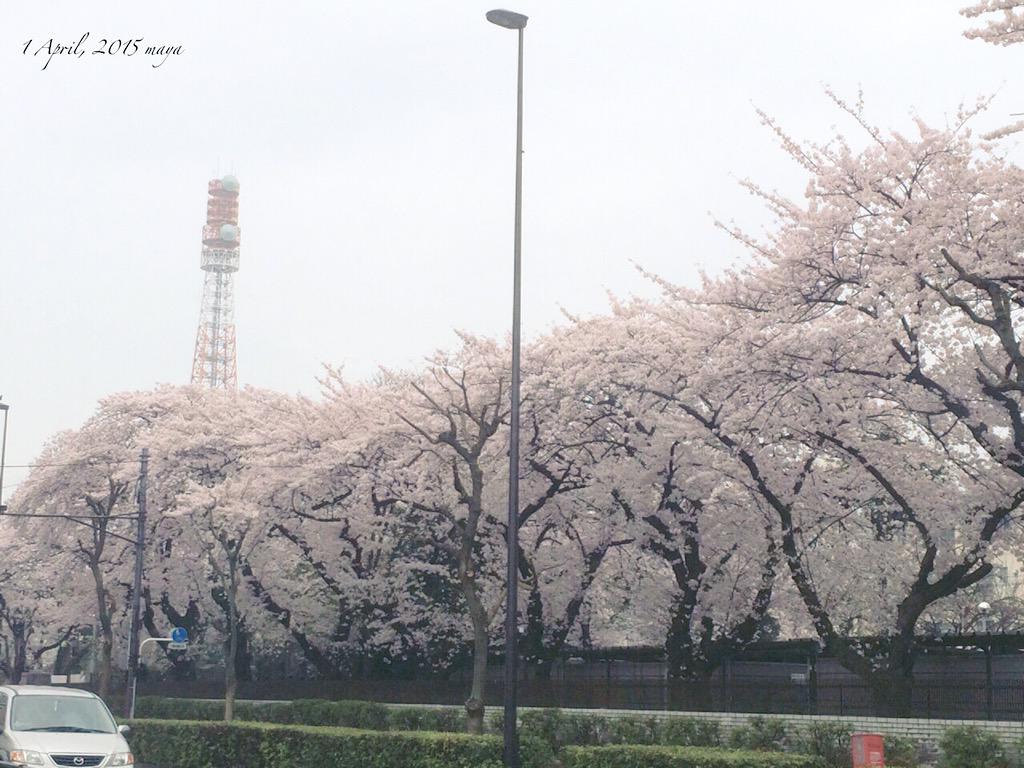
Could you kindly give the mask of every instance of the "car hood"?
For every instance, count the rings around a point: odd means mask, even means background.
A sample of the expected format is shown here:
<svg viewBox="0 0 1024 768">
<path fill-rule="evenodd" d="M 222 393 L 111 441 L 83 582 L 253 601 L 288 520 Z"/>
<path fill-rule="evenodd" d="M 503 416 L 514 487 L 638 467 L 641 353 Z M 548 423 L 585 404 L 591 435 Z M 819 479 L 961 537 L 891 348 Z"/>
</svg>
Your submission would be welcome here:
<svg viewBox="0 0 1024 768">
<path fill-rule="evenodd" d="M 80 733 L 10 731 L 9 735 L 16 743 L 18 749 L 33 750 L 46 753 L 67 754 L 106 754 L 131 751 L 121 734 L 102 734 Z"/>
</svg>

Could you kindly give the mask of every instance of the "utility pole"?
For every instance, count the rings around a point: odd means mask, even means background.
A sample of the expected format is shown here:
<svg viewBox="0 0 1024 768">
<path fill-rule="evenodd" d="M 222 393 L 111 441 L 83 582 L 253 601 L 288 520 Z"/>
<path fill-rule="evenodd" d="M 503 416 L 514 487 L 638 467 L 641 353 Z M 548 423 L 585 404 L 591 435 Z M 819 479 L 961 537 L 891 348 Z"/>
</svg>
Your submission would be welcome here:
<svg viewBox="0 0 1024 768">
<path fill-rule="evenodd" d="M 9 406 L 5 403 L 0 402 L 0 409 L 3 413 L 4 419 L 2 435 L 0 439 L 0 513 L 3 513 L 7 508 L 3 503 L 3 486 L 6 446 L 7 426 Z"/>
<path fill-rule="evenodd" d="M 149 448 L 143 448 L 140 457 L 140 473 L 137 496 L 138 508 L 135 547 L 135 567 L 132 598 L 132 614 L 130 631 L 126 693 L 126 700 L 124 710 L 125 716 L 130 719 L 134 717 L 136 680 L 139 656 L 141 625 L 141 601 L 142 579 L 145 549 L 146 521 L 146 501 L 149 455 Z"/>
</svg>

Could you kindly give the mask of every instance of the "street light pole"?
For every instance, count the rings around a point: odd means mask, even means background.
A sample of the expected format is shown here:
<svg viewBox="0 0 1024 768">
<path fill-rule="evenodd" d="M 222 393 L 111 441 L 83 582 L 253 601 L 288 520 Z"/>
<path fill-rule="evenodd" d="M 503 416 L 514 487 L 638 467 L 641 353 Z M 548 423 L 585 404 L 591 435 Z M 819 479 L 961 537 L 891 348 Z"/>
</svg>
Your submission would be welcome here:
<svg viewBox="0 0 1024 768">
<path fill-rule="evenodd" d="M 2 433 L 2 438 L 0 438 L 0 513 L 5 511 L 6 507 L 3 503 L 3 484 L 5 460 L 7 427 L 9 405 L 0 402 L 0 411 L 3 411 L 4 421 Z"/>
<path fill-rule="evenodd" d="M 520 346 L 521 244 L 523 97 L 523 53 L 524 31 L 527 21 L 526 15 L 504 10 L 493 10 L 486 13 L 487 20 L 499 26 L 518 31 L 516 175 L 515 191 L 513 309 L 509 468 L 507 527 L 506 609 L 505 626 L 504 703 L 504 763 L 507 768 L 520 768 L 517 734 L 518 636 L 517 616 L 518 608 L 518 540 L 519 508 L 518 496 L 519 466 Z"/>
</svg>

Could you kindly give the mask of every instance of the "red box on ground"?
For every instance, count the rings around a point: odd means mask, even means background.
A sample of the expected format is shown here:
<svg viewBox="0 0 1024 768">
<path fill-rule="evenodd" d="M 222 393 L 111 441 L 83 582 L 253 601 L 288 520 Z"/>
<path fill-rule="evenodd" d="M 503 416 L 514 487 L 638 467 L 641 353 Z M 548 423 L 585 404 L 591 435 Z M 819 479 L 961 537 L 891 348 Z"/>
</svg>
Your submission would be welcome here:
<svg viewBox="0 0 1024 768">
<path fill-rule="evenodd" d="M 884 748 L 882 734 L 856 733 L 851 735 L 851 749 L 853 768 L 873 768 L 884 767 Z"/>
</svg>

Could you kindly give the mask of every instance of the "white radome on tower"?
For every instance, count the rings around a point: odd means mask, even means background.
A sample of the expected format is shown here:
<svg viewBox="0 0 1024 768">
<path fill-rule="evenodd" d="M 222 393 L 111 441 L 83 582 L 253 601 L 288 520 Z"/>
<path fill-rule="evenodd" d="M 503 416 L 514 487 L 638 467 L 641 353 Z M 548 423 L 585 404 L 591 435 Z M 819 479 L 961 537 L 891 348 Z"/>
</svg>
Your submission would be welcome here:
<svg viewBox="0 0 1024 768">
<path fill-rule="evenodd" d="M 208 185 L 207 220 L 203 229 L 201 267 L 205 274 L 200 318 L 197 332 L 191 382 L 212 388 L 237 389 L 237 373 L 234 320 L 233 315 L 233 274 L 239 270 L 240 230 L 238 226 L 239 181 L 229 174 L 221 179 L 211 180 Z"/>
</svg>

